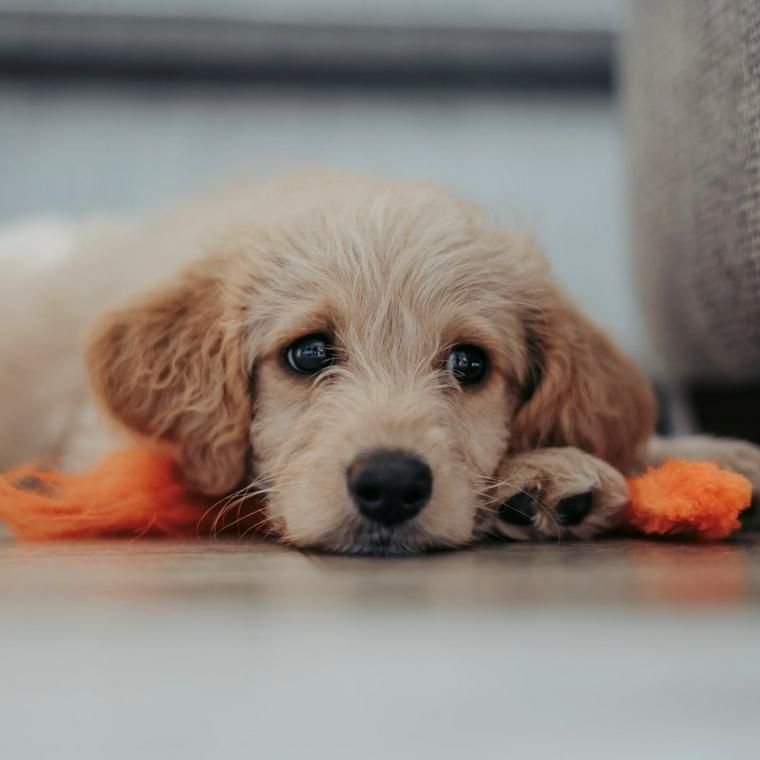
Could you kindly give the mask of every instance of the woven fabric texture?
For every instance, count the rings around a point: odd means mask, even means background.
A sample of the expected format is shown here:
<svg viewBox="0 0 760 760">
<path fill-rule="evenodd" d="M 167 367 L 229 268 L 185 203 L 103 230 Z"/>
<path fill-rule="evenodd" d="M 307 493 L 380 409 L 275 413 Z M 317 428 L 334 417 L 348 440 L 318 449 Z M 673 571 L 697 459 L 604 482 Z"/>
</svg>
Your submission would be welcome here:
<svg viewBox="0 0 760 760">
<path fill-rule="evenodd" d="M 760 2 L 756 0 L 640 0 L 632 5 L 631 23 L 624 50 L 624 87 L 632 188 L 635 265 L 644 309 L 667 372 L 676 379 L 727 383 L 760 379 Z"/>
</svg>

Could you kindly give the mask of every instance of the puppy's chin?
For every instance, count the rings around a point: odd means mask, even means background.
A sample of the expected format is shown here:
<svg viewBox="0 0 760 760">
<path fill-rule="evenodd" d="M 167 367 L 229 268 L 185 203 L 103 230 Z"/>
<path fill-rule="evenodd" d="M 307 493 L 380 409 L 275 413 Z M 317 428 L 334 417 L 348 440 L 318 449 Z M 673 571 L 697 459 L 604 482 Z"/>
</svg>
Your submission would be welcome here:
<svg viewBox="0 0 760 760">
<path fill-rule="evenodd" d="M 387 528 L 364 521 L 359 524 L 339 530 L 305 548 L 336 554 L 392 557 L 455 548 L 464 542 L 454 542 L 432 536 L 414 522 L 395 528 Z"/>
</svg>

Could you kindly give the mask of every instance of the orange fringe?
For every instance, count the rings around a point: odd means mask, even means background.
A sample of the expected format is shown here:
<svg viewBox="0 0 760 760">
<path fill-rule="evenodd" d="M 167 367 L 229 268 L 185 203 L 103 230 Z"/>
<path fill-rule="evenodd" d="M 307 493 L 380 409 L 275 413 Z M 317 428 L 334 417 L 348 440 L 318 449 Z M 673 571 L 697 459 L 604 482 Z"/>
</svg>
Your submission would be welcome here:
<svg viewBox="0 0 760 760">
<path fill-rule="evenodd" d="M 85 474 L 72 475 L 30 468 L 20 468 L 4 474 L 0 480 L 0 518 L 18 538 L 30 540 L 80 539 L 111 537 L 187 537 L 197 535 L 200 522 L 209 504 L 189 492 L 184 486 L 176 466 L 170 458 L 153 451 L 134 449 L 108 454 L 95 469 Z"/>
</svg>

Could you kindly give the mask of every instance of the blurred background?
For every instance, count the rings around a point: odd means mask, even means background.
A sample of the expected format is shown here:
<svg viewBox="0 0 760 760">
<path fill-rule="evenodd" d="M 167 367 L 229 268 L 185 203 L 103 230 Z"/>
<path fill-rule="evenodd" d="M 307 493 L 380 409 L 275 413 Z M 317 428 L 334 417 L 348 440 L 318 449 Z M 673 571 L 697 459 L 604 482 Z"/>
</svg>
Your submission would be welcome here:
<svg viewBox="0 0 760 760">
<path fill-rule="evenodd" d="M 32 216 L 72 217 L 143 212 L 213 179 L 243 172 L 267 174 L 307 163 L 434 179 L 482 205 L 507 224 L 517 220 L 534 230 L 568 289 L 642 363 L 653 365 L 631 283 L 625 210 L 624 157 L 616 84 L 616 42 L 624 17 L 624 0 L 236 0 L 0 0 L 0 223 Z"/>
<path fill-rule="evenodd" d="M 69 220 L 99 215 L 139 215 L 230 173 L 269 174 L 306 163 L 430 178 L 483 205 L 500 221 L 532 227 L 570 293 L 659 381 L 671 430 L 707 429 L 757 438 L 760 433 L 760 2 L 745 0 L 0 0 L 0 227 L 29 219 Z M 264 757 L 460 758 L 547 757 L 756 758 L 760 744 L 757 721 L 760 572 L 757 538 L 715 544 L 633 541 L 497 546 L 393 560 L 325 556 L 251 544 L 151 543 L 24 545 L 0 540 L 0 757 L 216 758 L 253 750 Z"/>
<path fill-rule="evenodd" d="M 760 4 L 752 0 L 211 0 L 0 0 L 0 224 L 33 218 L 72 220 L 95 215 L 139 215 L 228 175 L 268 175 L 308 163 L 431 179 L 484 206 L 501 222 L 532 228 L 568 290 L 652 376 L 662 400 L 661 430 L 683 433 L 700 429 L 760 441 L 760 84 Z"/>
</svg>

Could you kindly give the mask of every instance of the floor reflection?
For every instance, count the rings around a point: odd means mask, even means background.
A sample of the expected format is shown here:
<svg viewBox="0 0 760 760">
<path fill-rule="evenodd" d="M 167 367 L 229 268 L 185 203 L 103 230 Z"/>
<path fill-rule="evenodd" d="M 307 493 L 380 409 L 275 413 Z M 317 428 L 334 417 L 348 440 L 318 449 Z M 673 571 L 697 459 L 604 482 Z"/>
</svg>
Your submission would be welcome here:
<svg viewBox="0 0 760 760">
<path fill-rule="evenodd" d="M 760 598 L 760 537 L 707 545 L 658 540 L 614 540 L 544 544 L 503 543 L 468 550 L 395 558 L 346 557 L 304 553 L 267 544 L 240 542 L 104 542 L 91 544 L 21 545 L 0 541 L 0 595 L 31 598 L 136 600 L 195 603 L 199 598 L 247 607 L 259 605 L 316 608 L 427 610 L 490 610 L 598 608 L 675 609 L 754 608 Z"/>
</svg>

